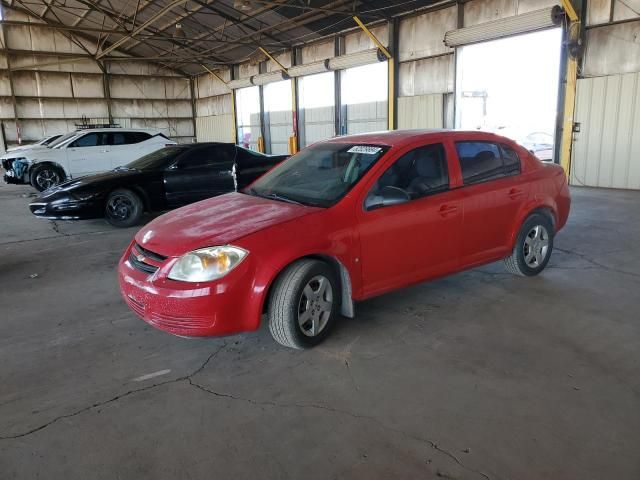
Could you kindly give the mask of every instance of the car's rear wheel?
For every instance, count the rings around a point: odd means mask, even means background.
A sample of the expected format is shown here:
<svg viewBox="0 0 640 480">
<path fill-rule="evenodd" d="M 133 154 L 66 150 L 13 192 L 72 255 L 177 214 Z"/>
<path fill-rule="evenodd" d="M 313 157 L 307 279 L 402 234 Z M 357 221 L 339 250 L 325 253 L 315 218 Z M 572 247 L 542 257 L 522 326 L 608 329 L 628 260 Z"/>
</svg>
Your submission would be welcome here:
<svg viewBox="0 0 640 480">
<path fill-rule="evenodd" d="M 30 183 L 37 191 L 43 191 L 62 182 L 64 179 L 64 173 L 58 168 L 52 165 L 36 165 L 33 169 L 30 175 Z"/>
<path fill-rule="evenodd" d="M 316 345 L 325 339 L 338 313 L 339 291 L 335 275 L 331 267 L 322 261 L 307 259 L 295 262 L 291 265 L 279 276 L 274 285 L 268 308 L 269 327 L 272 336 L 280 344 L 289 347 L 299 349 L 309 348 Z"/>
<path fill-rule="evenodd" d="M 118 227 L 130 227 L 138 224 L 144 212 L 144 206 L 139 196 L 130 190 L 124 189 L 118 189 L 109 194 L 106 201 L 105 212 L 105 219 L 112 225 Z"/>
<path fill-rule="evenodd" d="M 539 274 L 547 265 L 553 249 L 554 231 L 552 222 L 546 215 L 539 213 L 534 213 L 527 218 L 523 224 L 518 234 L 514 248 L 511 256 L 505 259 L 505 266 L 510 273 L 521 276 L 533 276 Z"/>
</svg>

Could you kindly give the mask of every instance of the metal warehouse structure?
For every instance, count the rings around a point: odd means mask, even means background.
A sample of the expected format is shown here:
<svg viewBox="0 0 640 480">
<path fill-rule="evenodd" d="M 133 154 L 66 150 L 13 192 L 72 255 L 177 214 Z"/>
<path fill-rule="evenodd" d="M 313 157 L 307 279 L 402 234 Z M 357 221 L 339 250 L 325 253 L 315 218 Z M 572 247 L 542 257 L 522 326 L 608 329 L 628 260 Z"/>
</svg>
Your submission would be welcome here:
<svg viewBox="0 0 640 480">
<path fill-rule="evenodd" d="M 0 115 L 5 142 L 12 144 L 33 141 L 45 135 L 70 130 L 79 122 L 118 123 L 123 126 L 159 128 L 180 142 L 215 140 L 241 142 L 256 149 L 276 153 L 293 151 L 319 139 L 339 134 L 394 128 L 454 127 L 456 115 L 456 59 L 459 49 L 467 45 L 539 30 L 561 27 L 563 35 L 555 156 L 570 171 L 573 184 L 640 189 L 640 18 L 640 5 L 637 0 L 592 0 L 559 5 L 554 0 L 384 1 L 192 0 L 121 1 L 117 0 L 2 0 L 0 75 Z M 351 103 L 345 99 L 345 85 L 351 84 L 349 95 L 356 95 L 363 78 L 380 85 L 376 93 Z M 320 86 L 309 79 L 326 73 L 322 91 L 332 92 L 330 101 L 316 102 Z M 344 73 L 365 65 L 378 65 L 366 78 Z"/>
</svg>

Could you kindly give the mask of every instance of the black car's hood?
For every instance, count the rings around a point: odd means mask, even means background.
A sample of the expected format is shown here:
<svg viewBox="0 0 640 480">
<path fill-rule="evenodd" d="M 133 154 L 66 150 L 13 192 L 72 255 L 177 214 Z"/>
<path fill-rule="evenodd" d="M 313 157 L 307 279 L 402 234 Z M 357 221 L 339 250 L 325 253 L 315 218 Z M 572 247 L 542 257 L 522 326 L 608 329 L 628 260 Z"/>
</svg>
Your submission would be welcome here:
<svg viewBox="0 0 640 480">
<path fill-rule="evenodd" d="M 53 193 L 62 191 L 79 190 L 88 191 L 121 186 L 126 186 L 144 179 L 149 179 L 156 175 L 162 175 L 162 172 L 150 171 L 131 170 L 119 169 L 93 175 L 81 177 L 64 182 L 42 193 L 44 197 L 47 193 Z"/>
</svg>

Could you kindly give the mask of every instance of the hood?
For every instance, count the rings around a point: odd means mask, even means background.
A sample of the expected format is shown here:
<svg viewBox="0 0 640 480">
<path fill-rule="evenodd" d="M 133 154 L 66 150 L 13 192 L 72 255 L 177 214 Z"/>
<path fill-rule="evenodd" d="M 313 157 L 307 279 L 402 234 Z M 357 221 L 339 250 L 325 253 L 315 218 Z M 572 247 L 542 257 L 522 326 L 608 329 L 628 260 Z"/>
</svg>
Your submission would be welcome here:
<svg viewBox="0 0 640 480">
<path fill-rule="evenodd" d="M 166 256 L 178 256 L 199 248 L 229 244 L 243 237 L 268 227 L 286 222 L 320 210 L 319 208 L 298 205 L 237 193 L 229 193 L 193 204 L 176 210 L 161 216 L 151 222 L 137 233 L 135 238 L 137 243 L 150 250 Z"/>
<path fill-rule="evenodd" d="M 108 189 L 113 187 L 126 186 L 134 183 L 142 177 L 147 175 L 152 172 L 143 172 L 136 170 L 114 170 L 98 174 L 80 177 L 63 182 L 44 191 L 36 201 L 39 201 L 59 192 L 79 191 L 100 193 L 103 190 Z"/>
<path fill-rule="evenodd" d="M 24 155 L 30 152 L 33 152 L 41 150 L 47 150 L 48 147 L 40 145 L 25 145 L 21 146 L 8 149 L 5 154 L 0 157 L 0 159 L 11 159 L 16 158 L 16 154 Z"/>
</svg>

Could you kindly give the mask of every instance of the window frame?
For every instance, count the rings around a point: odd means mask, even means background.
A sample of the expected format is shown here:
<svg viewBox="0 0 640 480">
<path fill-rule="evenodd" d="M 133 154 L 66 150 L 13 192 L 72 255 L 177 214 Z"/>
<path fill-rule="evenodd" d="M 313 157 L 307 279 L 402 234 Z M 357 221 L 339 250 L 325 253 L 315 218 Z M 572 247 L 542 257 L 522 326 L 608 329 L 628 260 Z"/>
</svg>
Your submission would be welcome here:
<svg viewBox="0 0 640 480">
<path fill-rule="evenodd" d="M 104 139 L 105 132 L 89 132 L 85 134 L 74 139 L 71 140 L 67 146 L 67 148 L 92 148 L 105 146 L 109 145 L 104 143 L 105 137 Z M 88 137 L 95 134 L 100 142 L 98 142 L 94 145 L 84 145 L 86 146 L 75 145 L 76 143 L 84 138 Z"/>
<path fill-rule="evenodd" d="M 415 198 L 411 198 L 408 202 L 403 203 L 402 205 L 409 204 L 413 204 L 418 201 L 444 193 L 452 191 L 455 187 L 452 186 L 452 172 L 450 166 L 450 162 L 446 140 L 443 139 L 438 141 L 434 141 L 430 143 L 412 147 L 396 156 L 373 180 L 371 184 L 367 189 L 362 201 L 363 212 L 371 212 L 387 208 L 383 206 L 375 209 L 367 209 L 365 205 L 368 197 L 372 193 L 378 182 L 394 165 L 404 157 L 418 150 L 439 145 L 443 155 L 442 160 L 445 176 L 446 174 L 446 184 L 442 187 L 428 193 L 419 196 Z"/>
<path fill-rule="evenodd" d="M 460 178 L 462 183 L 461 187 L 469 187 L 475 185 L 496 181 L 505 178 L 516 176 L 522 174 L 522 161 L 516 149 L 512 146 L 504 142 L 496 141 L 488 139 L 463 139 L 459 140 L 453 140 L 453 145 L 456 155 L 460 172 Z M 458 145 L 463 143 L 482 144 L 489 144 L 494 146 L 500 155 L 500 160 L 502 164 L 501 173 L 498 175 L 487 178 L 483 178 L 475 181 L 469 182 L 465 181 L 463 165 L 458 149 Z M 505 147 L 509 148 L 515 154 L 518 161 L 518 167 L 517 172 L 507 173 L 505 162 Z"/>
</svg>

